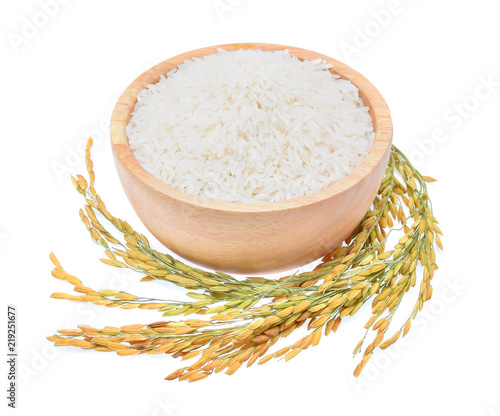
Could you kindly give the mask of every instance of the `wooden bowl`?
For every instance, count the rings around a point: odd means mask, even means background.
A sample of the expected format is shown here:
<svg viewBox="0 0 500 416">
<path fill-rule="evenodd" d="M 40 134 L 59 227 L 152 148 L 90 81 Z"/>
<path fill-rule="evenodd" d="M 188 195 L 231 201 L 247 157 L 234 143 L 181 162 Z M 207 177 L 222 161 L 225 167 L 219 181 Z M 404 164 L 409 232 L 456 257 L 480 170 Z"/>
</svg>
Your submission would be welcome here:
<svg viewBox="0 0 500 416">
<path fill-rule="evenodd" d="M 140 219 L 155 237 L 172 251 L 190 261 L 216 270 L 248 274 L 274 272 L 298 267 L 314 260 L 329 252 L 343 241 L 358 225 L 371 205 L 384 176 L 390 152 L 392 139 L 392 122 L 388 107 L 382 96 L 368 80 L 350 67 L 329 57 L 307 50 L 282 45 L 245 43 L 221 45 L 199 49 L 176 56 L 158 64 L 140 75 L 122 94 L 114 109 L 111 122 L 111 137 L 115 163 L 125 192 Z M 257 49 L 271 51 L 288 49 L 290 54 L 302 59 L 312 60 L 320 58 L 334 65 L 331 71 L 352 82 L 360 91 L 360 95 L 365 105 L 369 107 L 376 134 L 372 150 L 357 169 L 342 180 L 318 192 L 298 198 L 277 202 L 252 204 L 237 202 L 221 202 L 190 195 L 168 186 L 143 169 L 130 150 L 126 133 L 126 129 L 137 100 L 137 94 L 149 84 L 158 83 L 160 77 L 187 60 L 216 53 L 218 48 L 230 51 L 241 49 Z"/>
</svg>

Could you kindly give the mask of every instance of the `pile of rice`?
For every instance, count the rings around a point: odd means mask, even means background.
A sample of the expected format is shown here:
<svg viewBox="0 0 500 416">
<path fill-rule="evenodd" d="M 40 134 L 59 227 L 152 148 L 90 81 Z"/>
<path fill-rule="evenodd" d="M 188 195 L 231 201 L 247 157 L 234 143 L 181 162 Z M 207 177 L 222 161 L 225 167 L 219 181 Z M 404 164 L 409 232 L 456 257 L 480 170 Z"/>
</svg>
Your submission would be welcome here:
<svg viewBox="0 0 500 416">
<path fill-rule="evenodd" d="M 146 170 L 168 185 L 189 194 L 220 201 L 267 202 L 286 200 L 316 192 L 340 180 L 354 171 L 371 149 L 374 137 L 372 120 L 354 85 L 329 71 L 332 66 L 320 60 L 302 61 L 290 55 L 287 50 L 274 52 L 255 50 L 242 50 L 231 52 L 221 50 L 216 54 L 187 61 L 138 94 L 138 101 L 127 128 L 129 143 L 135 157 Z"/>
</svg>

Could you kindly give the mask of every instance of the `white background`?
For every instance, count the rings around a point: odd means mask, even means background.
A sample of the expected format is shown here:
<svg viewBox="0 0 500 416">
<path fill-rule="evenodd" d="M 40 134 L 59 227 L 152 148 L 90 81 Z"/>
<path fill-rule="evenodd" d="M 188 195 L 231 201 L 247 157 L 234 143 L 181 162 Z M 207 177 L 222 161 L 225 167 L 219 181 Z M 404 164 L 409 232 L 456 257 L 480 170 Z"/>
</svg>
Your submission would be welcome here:
<svg viewBox="0 0 500 416">
<path fill-rule="evenodd" d="M 369 1 L 221 0 L 232 7 L 217 13 L 213 0 L 183 1 L 151 0 L 61 1 L 48 18 L 39 1 L 2 2 L 0 13 L 2 41 L 1 90 L 2 138 L 0 154 L 1 184 L 0 246 L 2 270 L 2 319 L 6 319 L 6 303 L 18 306 L 19 365 L 18 408 L 9 412 L 27 416 L 41 411 L 56 415 L 120 414 L 125 415 L 264 414 L 435 415 L 500 416 L 498 333 L 500 288 L 498 268 L 498 177 L 500 81 L 498 2 L 492 0 L 383 0 Z M 169 356 L 119 357 L 115 355 L 63 348 L 55 350 L 45 338 L 59 329 L 82 323 L 98 326 L 153 322 L 162 318 L 153 311 L 125 311 L 49 299 L 50 293 L 70 291 L 70 286 L 50 276 L 49 251 L 55 251 L 66 269 L 96 289 L 117 288 L 140 294 L 167 294 L 162 284 L 137 282 L 136 275 L 118 272 L 98 262 L 100 251 L 90 240 L 77 215 L 82 200 L 73 190 L 67 173 L 83 172 L 81 148 L 90 133 L 97 141 L 93 151 L 99 189 L 113 214 L 128 219 L 138 230 L 144 230 L 123 193 L 111 157 L 107 125 L 114 102 L 129 83 L 144 70 L 169 57 L 199 47 L 232 42 L 259 42 L 278 43 L 311 49 L 346 62 L 370 79 L 385 97 L 392 112 L 395 130 L 394 143 L 408 154 L 422 172 L 440 179 L 429 188 L 435 213 L 443 228 L 445 249 L 438 259 L 434 296 L 404 342 L 376 354 L 358 381 L 351 376 L 358 359 L 352 360 L 351 351 L 363 333 L 362 327 L 370 312 L 365 308 L 333 334 L 289 363 L 276 362 L 241 370 L 231 377 L 221 374 L 193 384 L 164 381 L 164 377 L 181 365 Z M 4 363 L 0 376 L 3 398 L 7 387 L 7 368 Z M 6 351 L 5 326 L 1 325 L 1 349 Z M 405 302 L 411 305 L 413 291 Z M 2 398 L 2 415 L 7 402 Z"/>
</svg>

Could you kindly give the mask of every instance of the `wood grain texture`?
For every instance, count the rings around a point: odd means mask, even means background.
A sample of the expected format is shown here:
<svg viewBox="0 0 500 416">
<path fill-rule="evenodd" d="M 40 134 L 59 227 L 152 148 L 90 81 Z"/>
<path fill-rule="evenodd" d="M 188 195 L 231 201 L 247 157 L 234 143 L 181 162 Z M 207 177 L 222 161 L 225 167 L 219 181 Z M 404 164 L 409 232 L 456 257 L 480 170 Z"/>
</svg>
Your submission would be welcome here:
<svg viewBox="0 0 500 416">
<path fill-rule="evenodd" d="M 116 166 L 125 192 L 138 216 L 154 236 L 168 248 L 186 259 L 216 270 L 245 274 L 274 272 L 298 267 L 316 259 L 330 251 L 343 241 L 358 225 L 369 208 L 382 181 L 388 160 L 392 141 L 392 121 L 386 102 L 376 88 L 364 77 L 348 66 L 334 59 L 312 51 L 282 45 L 245 43 L 221 45 L 199 49 L 176 56 L 153 67 L 138 77 L 124 92 L 116 104 L 111 121 L 111 138 Z M 271 51 L 288 49 L 290 54 L 302 59 L 312 60 L 320 58 L 335 66 L 331 70 L 358 87 L 363 102 L 369 107 L 376 135 L 372 150 L 359 167 L 344 179 L 321 191 L 302 197 L 279 202 L 249 204 L 237 202 L 220 202 L 189 195 L 165 184 L 144 170 L 134 157 L 128 145 L 126 128 L 137 100 L 137 94 L 149 84 L 158 82 L 160 77 L 186 60 L 215 53 L 220 48 L 225 50 L 256 49 Z"/>
</svg>

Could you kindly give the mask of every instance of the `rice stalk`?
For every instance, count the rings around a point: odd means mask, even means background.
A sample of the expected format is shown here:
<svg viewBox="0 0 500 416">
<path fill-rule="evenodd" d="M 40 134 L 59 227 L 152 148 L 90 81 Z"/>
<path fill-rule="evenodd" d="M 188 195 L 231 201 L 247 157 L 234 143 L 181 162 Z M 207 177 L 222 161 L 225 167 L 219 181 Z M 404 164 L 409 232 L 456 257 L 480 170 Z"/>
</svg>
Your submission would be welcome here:
<svg viewBox="0 0 500 416">
<path fill-rule="evenodd" d="M 184 302 L 143 297 L 110 289 L 95 290 L 84 285 L 81 280 L 65 271 L 54 254 L 49 255 L 54 267 L 51 275 L 71 284 L 76 295 L 53 292 L 52 298 L 92 303 L 109 307 L 154 309 L 166 316 L 201 314 L 204 319 L 188 319 L 98 329 L 83 325 L 76 329 L 65 329 L 48 338 L 57 346 L 70 346 L 102 352 L 114 352 L 121 356 L 143 354 L 169 354 L 182 360 L 199 359 L 195 363 L 171 373 L 166 379 L 195 382 L 222 371 L 229 375 L 234 374 L 247 361 L 247 368 L 255 363 L 262 365 L 273 359 L 290 360 L 309 348 L 318 345 L 322 336 L 337 331 L 343 319 L 356 314 L 370 299 L 372 315 L 365 325 L 365 333 L 354 349 L 354 355 L 362 353 L 362 357 L 354 372 L 355 377 L 360 374 L 376 350 L 388 348 L 409 332 L 412 321 L 432 295 L 432 279 L 437 268 L 434 244 L 442 250 L 441 231 L 433 214 L 426 184 L 435 180 L 419 173 L 400 150 L 393 146 L 385 176 L 371 208 L 353 234 L 341 245 L 326 255 L 314 270 L 273 279 L 250 277 L 239 281 L 227 274 L 192 268 L 169 255 L 153 250 L 145 236 L 134 230 L 127 222 L 111 215 L 95 188 L 95 176 L 90 155 L 92 143 L 90 138 L 86 150 L 88 181 L 81 175 L 72 178 L 73 185 L 86 201 L 79 215 L 94 242 L 102 247 L 106 257 L 100 260 L 109 266 L 130 269 L 140 274 L 143 281 L 158 280 L 184 288 L 192 301 Z M 417 293 L 413 311 L 402 326 L 389 335 L 391 323 L 404 297 L 412 288 Z M 308 333 L 300 339 L 273 352 L 268 352 L 276 343 L 292 334 L 305 324 Z M 397 243 L 393 248 L 385 248 L 390 233 L 399 233 Z M 374 340 L 363 349 L 366 340 L 371 333 Z M 112 234 L 104 224 L 112 225 Z"/>
</svg>

